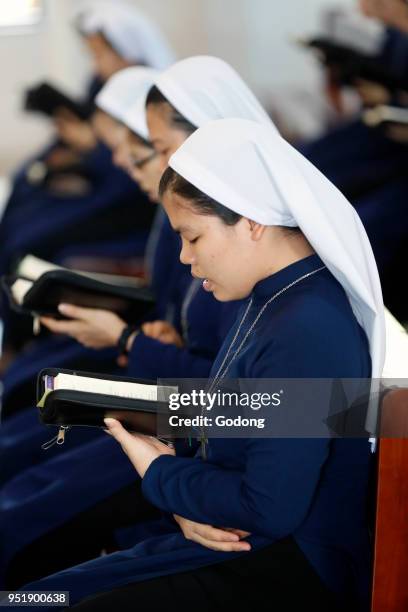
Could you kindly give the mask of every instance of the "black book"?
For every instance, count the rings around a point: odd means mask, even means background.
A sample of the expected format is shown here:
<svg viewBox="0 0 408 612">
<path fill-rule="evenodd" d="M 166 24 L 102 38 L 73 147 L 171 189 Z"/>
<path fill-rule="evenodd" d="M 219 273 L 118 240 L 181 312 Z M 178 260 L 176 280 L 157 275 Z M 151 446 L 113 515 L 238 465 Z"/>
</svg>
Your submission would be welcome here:
<svg viewBox="0 0 408 612">
<path fill-rule="evenodd" d="M 60 369 L 46 368 L 39 373 L 37 383 L 37 406 L 40 412 L 40 421 L 46 425 L 57 426 L 64 430 L 77 426 L 105 427 L 103 418 L 110 417 L 117 419 L 130 431 L 153 436 L 157 436 L 157 421 L 159 412 L 167 413 L 168 405 L 168 397 L 171 392 L 178 392 L 176 388 L 159 386 L 154 382 L 122 377 Z M 63 442 L 63 434 L 60 438 Z"/>
<path fill-rule="evenodd" d="M 63 109 L 68 110 L 81 120 L 88 120 L 93 111 L 93 105 L 80 103 L 74 100 L 51 84 L 45 82 L 27 90 L 25 94 L 24 107 L 26 111 L 38 112 L 52 118 L 58 110 Z"/>
<path fill-rule="evenodd" d="M 315 52 L 323 64 L 333 69 L 335 74 L 339 81 L 345 85 L 353 84 L 356 79 L 361 79 L 375 82 L 382 85 L 392 92 L 408 90 L 408 82 L 407 78 L 396 73 L 377 56 L 368 55 L 349 47 L 332 41 L 324 37 L 319 37 L 310 39 L 298 41 L 304 46 Z"/>
<path fill-rule="evenodd" d="M 371 127 L 375 127 L 380 126 L 384 127 L 393 125 L 402 126 L 408 126 L 408 109 L 404 108 L 388 106 L 389 105 L 381 105 L 368 109 L 363 112 L 362 118 L 365 124 Z"/>
<path fill-rule="evenodd" d="M 133 278 L 113 275 L 90 273 L 71 270 L 54 265 L 28 254 L 19 264 L 14 274 L 3 278 L 2 284 L 13 310 L 35 316 L 49 316 L 60 319 L 64 317 L 58 312 L 58 305 L 62 303 L 72 304 L 78 306 L 108 310 L 114 312 L 125 321 L 131 323 L 139 323 L 152 309 L 155 302 L 151 291 L 142 285 L 142 280 Z"/>
</svg>

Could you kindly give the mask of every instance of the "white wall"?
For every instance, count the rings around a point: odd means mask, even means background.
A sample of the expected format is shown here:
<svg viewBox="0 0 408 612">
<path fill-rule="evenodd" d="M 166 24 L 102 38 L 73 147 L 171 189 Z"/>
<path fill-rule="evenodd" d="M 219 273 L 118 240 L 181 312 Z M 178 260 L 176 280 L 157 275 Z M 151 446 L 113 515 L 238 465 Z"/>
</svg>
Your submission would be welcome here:
<svg viewBox="0 0 408 612">
<path fill-rule="evenodd" d="M 288 92 L 296 102 L 296 92 L 309 92 L 311 105 L 319 82 L 319 71 L 312 59 L 290 42 L 291 37 L 313 32 L 317 27 L 321 8 L 331 6 L 335 0 L 192 0 L 129 0 L 157 20 L 173 44 L 180 58 L 203 52 L 221 56 L 231 62 L 248 81 L 269 107 L 273 101 L 290 120 L 307 122 L 299 113 L 297 104 L 288 104 Z M 40 32 L 22 35 L 0 36 L 0 60 L 2 80 L 2 94 L 0 98 L 0 121 L 2 137 L 0 147 L 0 173 L 8 172 L 49 136 L 48 122 L 20 112 L 22 92 L 26 86 L 44 78 L 51 79 L 72 92 L 80 92 L 88 67 L 88 61 L 79 41 L 70 26 L 70 15 L 82 0 L 48 0 L 48 14 Z M 355 0 L 337 0 L 337 4 L 352 5 Z"/>
</svg>

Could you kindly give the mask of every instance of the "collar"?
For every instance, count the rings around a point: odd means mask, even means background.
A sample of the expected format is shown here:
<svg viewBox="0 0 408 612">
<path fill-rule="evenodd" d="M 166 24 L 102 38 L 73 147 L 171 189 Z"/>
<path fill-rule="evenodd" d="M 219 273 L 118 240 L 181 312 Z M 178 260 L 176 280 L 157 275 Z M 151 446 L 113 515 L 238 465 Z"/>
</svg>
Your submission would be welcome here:
<svg viewBox="0 0 408 612">
<path fill-rule="evenodd" d="M 254 301 L 271 296 L 304 275 L 314 271 L 315 270 L 324 265 L 324 263 L 316 253 L 286 267 L 264 279 L 258 282 L 254 287 L 252 294 Z"/>
</svg>

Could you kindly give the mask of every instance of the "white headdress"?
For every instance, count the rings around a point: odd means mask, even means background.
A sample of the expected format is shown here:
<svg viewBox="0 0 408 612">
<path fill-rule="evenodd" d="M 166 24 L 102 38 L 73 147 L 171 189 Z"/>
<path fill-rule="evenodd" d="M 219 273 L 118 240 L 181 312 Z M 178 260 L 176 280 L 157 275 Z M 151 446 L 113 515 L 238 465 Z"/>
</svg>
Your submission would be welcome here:
<svg viewBox="0 0 408 612">
<path fill-rule="evenodd" d="M 122 58 L 131 63 L 141 63 L 159 69 L 163 69 L 174 63 L 174 55 L 159 29 L 151 20 L 136 8 L 118 0 L 114 1 L 100 0 L 87 4 L 77 18 L 78 27 L 85 36 L 101 32 L 112 46 Z"/>
<path fill-rule="evenodd" d="M 96 97 L 96 103 L 98 107 L 118 120 L 124 123 L 131 129 L 144 138 L 148 140 L 148 131 L 145 116 L 144 107 L 146 96 L 153 83 L 158 71 L 148 68 L 135 66 L 124 69 L 113 75 L 104 86 Z"/>
<path fill-rule="evenodd" d="M 264 124 L 276 130 L 275 126 L 255 96 L 235 70 L 228 64 L 219 58 L 208 56 L 195 56 L 178 62 L 160 74 L 155 81 L 155 85 L 172 105 L 187 119 L 195 126 L 199 127 L 212 120 L 231 117 L 250 119 Z"/>
</svg>

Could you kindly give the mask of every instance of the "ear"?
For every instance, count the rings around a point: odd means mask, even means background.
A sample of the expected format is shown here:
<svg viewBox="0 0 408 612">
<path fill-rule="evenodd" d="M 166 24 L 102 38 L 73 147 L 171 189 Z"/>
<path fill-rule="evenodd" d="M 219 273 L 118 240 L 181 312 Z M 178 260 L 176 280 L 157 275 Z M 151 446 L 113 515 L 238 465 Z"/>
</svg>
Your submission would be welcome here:
<svg viewBox="0 0 408 612">
<path fill-rule="evenodd" d="M 247 220 L 251 234 L 251 239 L 254 241 L 259 241 L 262 237 L 263 236 L 266 229 L 266 226 L 258 223 L 249 219 Z"/>
</svg>

